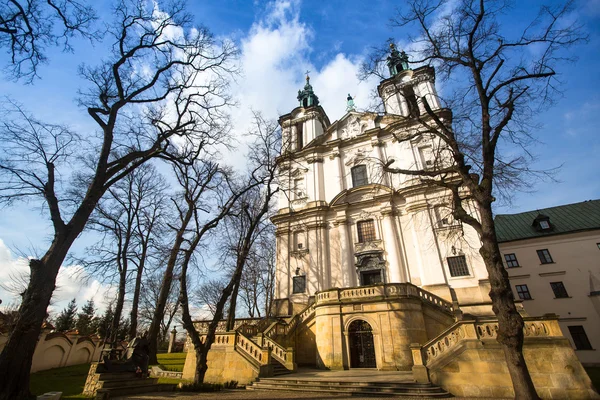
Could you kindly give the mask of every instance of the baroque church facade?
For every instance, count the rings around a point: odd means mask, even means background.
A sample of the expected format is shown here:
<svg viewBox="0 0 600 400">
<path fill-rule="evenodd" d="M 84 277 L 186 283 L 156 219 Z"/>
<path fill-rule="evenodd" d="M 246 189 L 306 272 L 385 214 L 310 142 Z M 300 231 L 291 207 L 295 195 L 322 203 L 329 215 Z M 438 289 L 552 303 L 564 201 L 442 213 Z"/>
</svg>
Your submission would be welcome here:
<svg viewBox="0 0 600 400">
<path fill-rule="evenodd" d="M 299 106 L 279 119 L 283 133 L 279 175 L 280 193 L 278 212 L 271 218 L 276 227 L 276 277 L 273 315 L 260 319 L 238 319 L 232 331 L 225 331 L 224 320 L 218 329 L 208 355 L 207 382 L 223 383 L 232 380 L 258 388 L 295 387 L 299 390 L 314 390 L 315 382 L 310 379 L 302 385 L 297 379 L 268 381 L 269 376 L 296 372 L 299 366 L 330 370 L 366 368 L 407 372 L 417 391 L 434 384 L 455 395 L 469 397 L 514 397 L 502 346 L 496 340 L 499 322 L 492 313 L 487 272 L 478 251 L 481 243 L 474 229 L 454 222 L 448 195 L 441 188 L 425 184 L 418 176 L 386 173 L 384 165 L 415 171 L 437 168 L 449 162 L 440 143 L 420 129 L 416 116 L 425 116 L 424 99 L 439 118 L 451 124 L 451 111 L 442 108 L 435 89 L 435 73 L 431 67 L 409 68 L 406 54 L 392 47 L 388 62 L 390 76 L 377 86 L 385 113 L 357 112 L 349 95 L 347 114 L 331 123 L 307 77 L 305 86 L 298 94 Z M 524 317 L 524 355 L 539 395 L 545 398 L 597 398 L 597 394 L 567 339 L 563 336 L 556 316 Z M 183 378 L 194 378 L 195 351 L 188 351 Z M 204 341 L 210 321 L 198 321 L 196 326 Z M 467 207 L 472 216 L 478 218 L 478 209 Z"/>
<path fill-rule="evenodd" d="M 422 103 L 417 103 L 417 98 L 425 97 L 430 107 L 444 117 L 448 110 L 442 110 L 436 93 L 434 70 L 430 67 L 411 69 L 396 50 L 388 62 L 391 78 L 382 81 L 378 88 L 386 113 L 356 112 L 349 96 L 347 114 L 331 124 L 307 78 L 306 87 L 298 93 L 299 106 L 280 118 L 284 147 L 281 152 L 287 158 L 281 171 L 280 180 L 285 191 L 279 201 L 279 213 L 272 219 L 277 227 L 277 273 L 276 302 L 279 315 L 290 315 L 307 304 L 317 292 L 334 288 L 358 287 L 382 283 L 411 283 L 475 313 L 490 312 L 489 286 L 484 264 L 477 250 L 481 245 L 473 228 L 456 223 L 453 219 L 448 194 L 442 189 L 424 185 L 418 177 L 384 172 L 383 166 L 392 161 L 395 168 L 422 170 L 433 168 L 440 155 L 439 143 L 425 134 L 419 134 L 420 124 L 411 116 L 413 112 L 425 113 Z M 470 212 L 477 217 L 477 209 L 472 207 Z"/>
</svg>

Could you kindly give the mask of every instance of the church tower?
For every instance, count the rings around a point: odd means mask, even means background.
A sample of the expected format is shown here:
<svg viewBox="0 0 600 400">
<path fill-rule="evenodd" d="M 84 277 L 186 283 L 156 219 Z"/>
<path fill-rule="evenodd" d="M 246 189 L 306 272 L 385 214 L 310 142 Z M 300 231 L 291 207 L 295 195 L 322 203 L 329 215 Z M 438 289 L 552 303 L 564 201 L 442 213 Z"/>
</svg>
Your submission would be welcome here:
<svg viewBox="0 0 600 400">
<path fill-rule="evenodd" d="M 428 186 L 413 176 L 386 173 L 382 166 L 394 162 L 394 168 L 425 170 L 435 167 L 442 145 L 428 134 L 417 134 L 422 127 L 419 121 L 428 118 L 428 111 L 438 113 L 442 119 L 450 115 L 440 105 L 435 88 L 435 70 L 428 66 L 411 68 L 407 54 L 397 50 L 392 44 L 387 62 L 390 76 L 379 83 L 378 90 L 384 105 L 385 113 L 357 112 L 352 96 L 339 98 L 347 104 L 346 114 L 331 124 L 307 75 L 305 86 L 297 93 L 298 107 L 278 119 L 282 129 L 282 165 L 279 172 L 280 189 L 279 210 L 272 220 L 276 226 L 277 246 L 275 307 L 277 315 L 292 315 L 306 307 L 320 293 L 338 288 L 385 287 L 397 284 L 415 285 L 449 302 L 456 301 L 468 308 L 470 304 L 487 307 L 489 287 L 485 266 L 478 252 L 478 235 L 469 227 L 464 227 L 453 220 L 451 206 L 445 189 Z"/>
<path fill-rule="evenodd" d="M 424 115 L 426 111 L 424 104 L 425 100 L 433 111 L 440 108 L 440 103 L 435 90 L 435 70 L 431 67 L 421 67 L 414 70 L 409 67 L 407 54 L 403 51 L 399 52 L 393 44 L 390 44 L 391 52 L 386 63 L 391 77 L 382 81 L 378 87 L 378 92 L 383 101 L 386 114 L 399 115 L 406 117 Z"/>
</svg>

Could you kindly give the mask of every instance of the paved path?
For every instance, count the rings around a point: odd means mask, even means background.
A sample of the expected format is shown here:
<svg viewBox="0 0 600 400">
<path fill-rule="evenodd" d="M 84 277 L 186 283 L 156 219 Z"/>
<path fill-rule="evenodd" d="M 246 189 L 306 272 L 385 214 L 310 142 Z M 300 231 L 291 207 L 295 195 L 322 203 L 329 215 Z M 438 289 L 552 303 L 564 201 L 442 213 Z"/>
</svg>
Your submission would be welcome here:
<svg viewBox="0 0 600 400">
<path fill-rule="evenodd" d="M 318 400 L 325 399 L 348 400 L 400 399 L 405 400 L 424 400 L 424 397 L 393 397 L 389 396 L 383 397 L 375 397 L 371 396 L 365 397 L 352 396 L 344 394 L 339 395 L 318 393 L 302 392 L 268 391 L 249 390 L 240 389 L 236 390 L 229 390 L 213 393 L 162 393 L 138 395 L 119 398 L 115 398 L 115 400 L 160 400 L 164 399 L 169 400 L 206 400 L 210 399 L 219 400 L 260 400 L 293 399 Z M 485 400 L 488 398 L 478 398 L 478 400 Z M 453 398 L 456 400 L 461 400 L 461 398 Z M 473 400 L 463 398 L 463 400 Z"/>
</svg>

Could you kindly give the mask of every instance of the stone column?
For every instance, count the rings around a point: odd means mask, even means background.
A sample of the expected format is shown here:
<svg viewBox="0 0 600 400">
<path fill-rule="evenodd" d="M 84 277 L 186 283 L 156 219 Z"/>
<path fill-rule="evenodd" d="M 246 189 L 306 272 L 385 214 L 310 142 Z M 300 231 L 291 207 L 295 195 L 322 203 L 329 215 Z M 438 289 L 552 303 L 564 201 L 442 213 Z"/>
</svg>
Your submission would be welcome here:
<svg viewBox="0 0 600 400">
<path fill-rule="evenodd" d="M 408 280 L 402 264 L 399 249 L 398 238 L 395 221 L 394 222 L 395 215 L 392 210 L 382 212 L 383 218 L 384 244 L 387 255 L 388 267 L 389 274 L 388 278 L 388 282 L 392 283 L 405 282 Z"/>
<path fill-rule="evenodd" d="M 352 254 L 352 246 L 347 219 L 343 221 L 338 221 L 338 227 L 340 242 L 340 247 L 342 268 L 341 269 L 343 273 L 343 283 L 344 287 L 351 287 L 356 285 L 354 258 Z"/>
<path fill-rule="evenodd" d="M 172 353 L 174 349 L 173 349 L 175 344 L 176 336 L 177 332 L 175 328 L 176 327 L 174 327 L 170 334 L 170 337 L 168 349 L 168 353 Z"/>
</svg>

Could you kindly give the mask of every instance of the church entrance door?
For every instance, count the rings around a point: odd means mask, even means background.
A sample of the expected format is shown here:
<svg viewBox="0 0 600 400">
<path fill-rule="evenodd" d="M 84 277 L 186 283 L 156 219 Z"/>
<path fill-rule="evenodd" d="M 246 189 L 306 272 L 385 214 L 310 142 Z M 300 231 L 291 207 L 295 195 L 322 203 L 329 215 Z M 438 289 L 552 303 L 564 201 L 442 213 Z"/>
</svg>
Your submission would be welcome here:
<svg viewBox="0 0 600 400">
<path fill-rule="evenodd" d="M 351 368 L 376 368 L 376 362 L 372 329 L 369 323 L 363 320 L 356 320 L 351 323 L 349 328 L 350 354 Z"/>
</svg>

